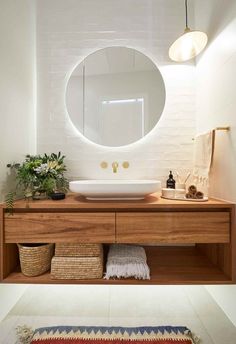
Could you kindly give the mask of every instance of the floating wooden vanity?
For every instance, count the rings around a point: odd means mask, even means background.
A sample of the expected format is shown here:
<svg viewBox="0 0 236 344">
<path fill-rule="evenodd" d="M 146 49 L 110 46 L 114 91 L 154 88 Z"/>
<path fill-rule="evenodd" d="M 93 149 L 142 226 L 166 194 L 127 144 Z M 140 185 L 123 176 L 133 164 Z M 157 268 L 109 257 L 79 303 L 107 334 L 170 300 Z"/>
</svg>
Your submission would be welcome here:
<svg viewBox="0 0 236 344">
<path fill-rule="evenodd" d="M 80 283 L 115 284 L 228 284 L 236 282 L 236 255 L 235 246 L 236 240 L 234 216 L 234 204 L 212 199 L 206 202 L 173 201 L 157 198 L 154 194 L 141 201 L 89 201 L 75 195 L 69 195 L 65 200 L 57 201 L 48 200 L 27 202 L 23 200 L 15 202 L 13 217 L 7 214 L 4 205 L 0 206 L 0 278 L 3 283 Z M 52 280 L 49 273 L 36 277 L 26 277 L 20 272 L 18 252 L 16 243 L 55 243 L 58 242 L 99 243 L 136 243 L 145 245 L 148 262 L 151 272 L 151 281 L 138 281 L 134 279 L 120 280 Z"/>
</svg>

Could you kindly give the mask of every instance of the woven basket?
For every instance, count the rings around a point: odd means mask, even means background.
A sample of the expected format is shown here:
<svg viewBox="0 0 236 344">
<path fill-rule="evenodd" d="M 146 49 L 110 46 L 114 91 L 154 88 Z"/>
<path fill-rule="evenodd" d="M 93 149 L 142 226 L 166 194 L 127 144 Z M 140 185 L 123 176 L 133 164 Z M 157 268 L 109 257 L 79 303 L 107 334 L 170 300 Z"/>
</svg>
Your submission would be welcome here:
<svg viewBox="0 0 236 344">
<path fill-rule="evenodd" d="M 88 256 L 95 257 L 100 256 L 102 253 L 102 244 L 96 244 L 66 243 L 57 243 L 56 245 L 55 252 L 55 256 L 60 257 L 90 257 Z"/>
<path fill-rule="evenodd" d="M 103 256 L 101 255 L 97 257 L 58 257 L 54 256 L 52 260 L 51 271 L 51 278 L 54 279 L 97 279 L 102 278 L 103 274 Z"/>
<path fill-rule="evenodd" d="M 19 251 L 20 262 L 21 268 L 22 273 L 26 276 L 38 276 L 49 270 L 51 265 L 51 260 L 53 256 L 54 250 L 54 244 L 17 244 Z"/>
</svg>

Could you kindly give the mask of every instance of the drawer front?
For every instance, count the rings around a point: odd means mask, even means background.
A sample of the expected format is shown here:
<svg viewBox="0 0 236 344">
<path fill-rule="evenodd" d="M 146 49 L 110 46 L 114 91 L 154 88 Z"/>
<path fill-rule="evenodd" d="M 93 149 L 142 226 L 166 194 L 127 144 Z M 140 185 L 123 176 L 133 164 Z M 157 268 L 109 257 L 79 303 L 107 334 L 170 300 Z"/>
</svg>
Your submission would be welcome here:
<svg viewBox="0 0 236 344">
<path fill-rule="evenodd" d="M 132 213 L 117 213 L 116 222 L 117 243 L 226 243 L 230 242 L 230 216 L 229 212 L 161 212 L 155 213 L 145 212 L 141 213 L 136 212 Z"/>
<path fill-rule="evenodd" d="M 115 242 L 115 213 L 16 213 L 12 216 L 5 216 L 5 237 L 4 239 L 6 243 L 44 243 L 67 242 L 90 243 L 110 243 Z"/>
</svg>

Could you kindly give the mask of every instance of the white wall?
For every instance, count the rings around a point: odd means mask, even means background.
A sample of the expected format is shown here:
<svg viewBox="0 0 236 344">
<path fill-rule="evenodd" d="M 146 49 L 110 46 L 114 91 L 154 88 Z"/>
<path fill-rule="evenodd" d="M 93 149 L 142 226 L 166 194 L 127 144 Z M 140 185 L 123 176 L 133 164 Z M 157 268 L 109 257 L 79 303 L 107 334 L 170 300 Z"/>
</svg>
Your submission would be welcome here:
<svg viewBox="0 0 236 344">
<path fill-rule="evenodd" d="M 229 0 L 225 1 L 217 0 L 198 0 L 196 3 L 196 26 L 209 33 L 210 43 L 207 49 L 199 59 L 197 66 L 197 131 L 200 133 L 218 126 L 230 125 L 230 132 L 216 132 L 216 144 L 214 156 L 214 162 L 210 182 L 210 195 L 230 201 L 236 202 L 236 185 L 235 181 L 236 169 L 236 95 L 235 91 L 236 71 L 236 4 L 235 0 Z M 209 286 L 207 289 L 234 323 L 236 326 L 236 286 Z"/>
<path fill-rule="evenodd" d="M 192 138 L 195 132 L 195 68 L 193 64 L 177 65 L 169 60 L 168 53 L 168 48 L 172 41 L 183 31 L 184 11 L 178 1 L 168 0 L 108 0 L 66 0 L 39 0 L 37 4 L 37 50 L 38 84 L 38 117 L 37 146 L 39 152 L 49 152 L 61 150 L 67 157 L 69 178 L 159 178 L 165 182 L 170 169 L 182 171 L 185 175 L 192 165 Z M 74 67 L 88 55 L 98 49 L 113 45 L 133 47 L 147 55 L 158 65 L 165 81 L 167 97 L 165 109 L 161 120 L 156 128 L 145 138 L 139 143 L 119 149 L 111 149 L 91 144 L 76 131 L 68 117 L 65 102 L 65 93 L 67 80 Z M 108 162 L 130 160 L 130 168 L 122 171 L 120 169 L 116 175 L 112 174 L 111 166 L 106 170 L 100 169 L 100 163 L 103 159 Z"/>
<path fill-rule="evenodd" d="M 34 1 L 30 0 L 1 0 L 0 23 L 0 31 L 1 35 L 0 46 L 1 53 L 0 74 L 0 92 L 1 96 L 0 109 L 0 201 L 4 199 L 4 194 L 9 190 L 6 184 L 6 176 L 7 172 L 6 165 L 9 162 L 19 161 L 23 159 L 25 154 L 35 152 L 36 141 L 35 132 L 35 100 L 34 96 L 35 74 L 35 60 L 34 37 L 35 33 L 34 10 Z M 6 285 L 0 285 L 0 321 L 17 301 L 26 289 L 26 286 Z"/>
<path fill-rule="evenodd" d="M 2 321 L 9 312 L 15 305 L 20 298 L 26 290 L 28 287 L 28 285 L 24 285 L 4 284 L 5 285 L 0 285 L 0 322 Z"/>
<path fill-rule="evenodd" d="M 35 29 L 34 1 L 28 0 L 15 1 L 13 0 L 1 0 L 0 23 L 1 40 L 0 87 L 1 100 L 0 105 L 0 201 L 4 198 L 4 194 L 9 190 L 6 180 L 7 171 L 6 164 L 10 162 L 17 162 L 23 160 L 25 154 L 35 152 L 36 143 L 35 130 L 35 99 L 34 95 L 35 89 Z"/>
</svg>

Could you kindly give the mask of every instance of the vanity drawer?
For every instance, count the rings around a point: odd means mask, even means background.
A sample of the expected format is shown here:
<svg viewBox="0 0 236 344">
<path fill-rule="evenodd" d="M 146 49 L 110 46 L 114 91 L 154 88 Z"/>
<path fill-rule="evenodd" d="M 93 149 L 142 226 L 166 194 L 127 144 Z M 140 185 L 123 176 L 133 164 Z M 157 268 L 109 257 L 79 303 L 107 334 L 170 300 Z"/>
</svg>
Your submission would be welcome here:
<svg viewBox="0 0 236 344">
<path fill-rule="evenodd" d="M 116 237 L 118 243 L 230 243 L 230 216 L 229 212 L 224 211 L 222 212 L 148 212 L 117 213 L 116 222 Z"/>
<path fill-rule="evenodd" d="M 4 239 L 6 243 L 46 243 L 67 242 L 90 243 L 110 243 L 115 242 L 115 213 L 102 213 L 16 213 L 12 216 L 5 217 L 5 237 Z"/>
</svg>

